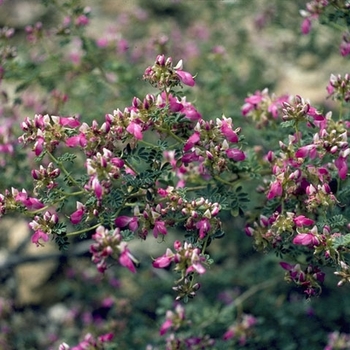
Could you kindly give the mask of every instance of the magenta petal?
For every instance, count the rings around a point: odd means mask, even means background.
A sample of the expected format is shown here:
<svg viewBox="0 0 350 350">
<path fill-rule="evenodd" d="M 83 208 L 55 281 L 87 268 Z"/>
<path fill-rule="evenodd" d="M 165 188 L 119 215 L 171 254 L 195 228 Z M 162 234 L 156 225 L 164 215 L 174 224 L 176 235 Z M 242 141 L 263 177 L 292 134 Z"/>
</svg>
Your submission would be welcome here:
<svg viewBox="0 0 350 350">
<path fill-rule="evenodd" d="M 235 161 L 241 161 L 245 160 L 246 156 L 245 156 L 244 152 L 238 149 L 229 149 L 225 151 L 228 158 L 233 159 Z"/>
<path fill-rule="evenodd" d="M 185 71 L 177 70 L 176 72 L 178 76 L 182 83 L 186 85 L 191 86 L 191 87 L 195 85 L 195 81 L 191 74 L 190 73 Z"/>
<path fill-rule="evenodd" d="M 115 219 L 115 225 L 118 227 L 122 227 L 120 228 L 127 226 L 133 219 L 132 217 L 124 216 L 120 216 Z"/>
<path fill-rule="evenodd" d="M 119 258 L 119 263 L 123 266 L 129 269 L 132 273 L 136 273 L 136 269 L 130 256 L 130 253 L 128 249 L 125 249 L 121 254 Z"/>
</svg>

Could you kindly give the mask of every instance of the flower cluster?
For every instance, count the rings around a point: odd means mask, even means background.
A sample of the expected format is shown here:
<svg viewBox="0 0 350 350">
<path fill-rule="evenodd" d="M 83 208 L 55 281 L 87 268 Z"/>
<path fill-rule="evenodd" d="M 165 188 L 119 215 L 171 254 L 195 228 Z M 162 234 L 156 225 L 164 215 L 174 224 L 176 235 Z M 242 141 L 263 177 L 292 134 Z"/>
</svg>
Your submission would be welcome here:
<svg viewBox="0 0 350 350">
<path fill-rule="evenodd" d="M 249 314 L 244 314 L 239 317 L 239 318 L 234 324 L 230 326 L 223 336 L 223 339 L 227 341 L 231 339 L 233 339 L 237 340 L 240 346 L 244 346 L 246 344 L 247 338 L 251 337 L 252 335 L 254 325 L 256 325 L 257 321 L 257 319 L 253 316 Z"/>
<path fill-rule="evenodd" d="M 44 188 L 45 189 L 51 189 L 57 186 L 58 186 L 58 184 L 55 180 L 60 174 L 60 170 L 59 168 L 54 166 L 55 165 L 51 162 L 45 167 L 42 165 L 40 165 L 39 169 L 35 169 L 31 170 L 32 176 L 36 184 L 34 190 L 34 192 L 36 192 L 40 189 Z"/>
<path fill-rule="evenodd" d="M 246 98 L 245 99 L 245 103 L 241 109 L 243 116 L 247 116 L 251 117 L 258 128 L 266 127 L 270 123 L 276 119 L 280 114 L 284 102 L 288 102 L 290 97 L 288 95 L 278 96 L 273 94 L 270 96 L 267 88 L 261 91 L 257 91 Z"/>
<path fill-rule="evenodd" d="M 337 75 L 332 74 L 329 83 L 327 87 L 327 91 L 330 97 L 334 99 L 342 101 L 349 102 L 350 98 L 350 76 L 349 74 L 345 74 L 343 78 L 341 75 Z"/>
<path fill-rule="evenodd" d="M 86 334 L 83 340 L 77 345 L 71 348 L 68 344 L 64 343 L 60 344 L 58 350 L 86 350 L 88 349 L 101 350 L 105 349 L 105 344 L 111 342 L 113 338 L 113 334 L 109 333 L 99 336 L 96 339 L 92 334 L 88 333 L 89 334 Z"/>
<path fill-rule="evenodd" d="M 301 14 L 304 18 L 303 23 L 302 21 L 301 29 L 303 34 L 307 34 L 309 33 L 311 29 L 311 25 L 313 20 L 317 20 L 319 17 L 324 11 L 326 7 L 330 5 L 328 0 L 315 0 L 308 2 L 306 5 L 306 10 L 300 10 Z"/>
<path fill-rule="evenodd" d="M 167 309 L 165 322 L 161 325 L 160 330 L 160 335 L 164 335 L 167 332 L 171 330 L 175 331 L 189 323 L 186 320 L 184 307 L 181 304 L 177 304 L 175 308 L 175 312 L 168 310 Z"/>
<path fill-rule="evenodd" d="M 332 22 L 336 22 L 340 19 L 343 20 L 346 27 L 349 28 L 348 15 L 350 5 L 348 1 L 326 0 L 311 0 L 306 5 L 306 10 L 301 10 L 300 13 L 304 19 L 303 20 L 301 26 L 301 32 L 306 35 L 311 31 L 312 22 L 318 20 L 322 15 L 328 20 Z M 350 54 L 350 49 L 349 30 L 343 31 L 343 40 L 340 46 L 340 53 L 342 56 L 346 56 Z"/>
<path fill-rule="evenodd" d="M 310 265 L 305 268 L 305 270 L 302 270 L 300 264 L 291 265 L 291 264 L 284 262 L 279 263 L 283 269 L 287 270 L 285 277 L 286 281 L 290 282 L 291 281 L 295 283 L 296 285 L 301 286 L 308 297 L 319 294 L 321 290 L 320 283 L 324 282 L 325 275 L 318 267 L 314 267 Z"/>
<path fill-rule="evenodd" d="M 33 150 L 38 157 L 44 150 L 51 152 L 58 146 L 61 141 L 66 139 L 66 129 L 76 128 L 81 124 L 75 117 L 64 117 L 44 115 L 35 115 L 34 119 L 27 118 L 21 125 L 24 134 L 19 138 L 19 142 L 24 143 L 22 144 L 34 143 Z"/>
<path fill-rule="evenodd" d="M 199 283 L 194 283 L 193 273 L 202 274 L 206 272 L 206 270 L 203 264 L 207 264 L 207 257 L 202 254 L 200 249 L 194 247 L 189 243 L 185 242 L 183 245 L 180 241 L 175 241 L 174 244 L 175 253 L 168 247 L 165 254 L 155 259 L 153 263 L 153 267 L 158 268 L 167 268 L 173 261 L 175 264 L 174 270 L 181 274 L 181 278 L 175 283 L 178 285 L 172 288 L 178 293 L 176 300 L 193 298 L 200 287 Z"/>
<path fill-rule="evenodd" d="M 166 345 L 165 349 L 167 350 L 186 349 L 190 350 L 203 349 L 207 349 L 212 348 L 215 344 L 215 340 L 210 337 L 209 335 L 199 336 L 191 336 L 184 338 L 176 337 L 176 336 L 173 332 L 166 340 Z"/>
<path fill-rule="evenodd" d="M 337 350 L 348 349 L 350 346 L 350 334 L 345 333 L 341 333 L 337 331 L 333 332 L 328 335 L 328 342 L 324 350 Z"/>
<path fill-rule="evenodd" d="M 183 63 L 181 59 L 174 67 L 171 57 L 166 58 L 164 55 L 158 55 L 154 65 L 147 68 L 144 73 L 144 79 L 150 82 L 154 86 L 162 90 L 165 88 L 165 90 L 169 88 L 177 85 L 182 83 L 191 87 L 195 85 L 195 81 L 193 77 L 189 72 L 183 71 Z"/>
<path fill-rule="evenodd" d="M 304 270 L 298 265 L 282 265 L 288 272 L 290 280 L 303 287 L 308 295 L 317 294 L 320 290 L 319 283 L 323 283 L 324 275 L 319 271 L 322 265 L 337 265 L 342 272 L 341 263 L 346 253 L 338 243 L 339 237 L 345 236 L 349 231 L 346 218 L 336 224 L 330 220 L 324 220 L 324 212 L 330 212 L 334 215 L 338 214 L 344 200 L 342 196 L 342 184 L 348 177 L 348 158 L 350 151 L 348 140 L 348 123 L 341 120 L 334 120 L 331 111 L 325 115 L 305 101 L 299 95 L 287 102 L 283 102 L 278 121 L 286 127 L 291 127 L 294 132 L 290 132 L 287 141 L 279 141 L 279 151 L 269 150 L 264 160 L 269 167 L 272 175 L 267 186 L 260 186 L 259 191 L 265 193 L 267 201 L 272 203 L 273 212 L 260 213 L 257 221 L 246 226 L 246 234 L 254 238 L 256 248 L 265 250 L 271 248 L 283 252 L 293 250 L 298 251 L 298 246 L 303 247 L 313 253 L 314 265 L 307 265 Z M 332 79 L 334 92 L 340 86 Z M 267 106 L 261 113 L 265 115 Z M 341 99 L 346 95 L 342 94 Z"/>
<path fill-rule="evenodd" d="M 188 139 L 184 147 L 185 154 L 182 159 L 183 164 L 188 164 L 192 162 L 198 162 L 201 164 L 203 176 L 207 173 L 218 174 L 228 169 L 228 163 L 231 159 L 236 162 L 242 161 L 246 158 L 244 153 L 239 147 L 230 147 L 231 144 L 238 144 L 239 138 L 240 128 L 233 129 L 232 120 L 223 116 L 222 119 L 217 118 L 216 122 L 200 120 L 194 128 L 194 132 Z"/>
<path fill-rule="evenodd" d="M 13 188 L 12 187 L 10 191 L 6 189 L 4 194 L 0 194 L 0 214 L 3 215 L 6 213 L 12 212 L 17 210 L 26 211 L 34 211 L 43 209 L 45 206 L 41 201 L 34 197 L 30 197 L 25 189 L 20 190 Z"/>
<path fill-rule="evenodd" d="M 120 264 L 128 269 L 135 274 L 136 270 L 135 265 L 138 263 L 135 257 L 133 256 L 128 248 L 127 243 L 122 241 L 122 237 L 118 228 L 114 230 L 109 230 L 102 226 L 99 226 L 96 231 L 92 238 L 95 242 L 90 247 L 90 252 L 92 255 L 92 262 L 96 264 L 99 272 L 103 273 L 107 268 L 107 261 L 110 256 L 114 259 L 118 259 Z"/>
</svg>

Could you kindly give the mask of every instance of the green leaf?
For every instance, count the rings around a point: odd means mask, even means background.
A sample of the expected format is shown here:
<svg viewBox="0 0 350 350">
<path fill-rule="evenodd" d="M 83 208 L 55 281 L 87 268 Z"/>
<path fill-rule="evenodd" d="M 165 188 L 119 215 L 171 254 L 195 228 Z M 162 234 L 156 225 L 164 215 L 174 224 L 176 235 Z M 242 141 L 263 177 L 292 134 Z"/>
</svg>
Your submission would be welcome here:
<svg viewBox="0 0 350 350">
<path fill-rule="evenodd" d="M 135 237 L 135 235 L 133 231 L 126 229 L 128 230 L 124 230 L 120 232 L 122 236 L 123 240 L 123 241 L 127 242 L 133 240 Z"/>
<path fill-rule="evenodd" d="M 332 246 L 333 246 L 333 248 L 337 249 L 342 246 L 345 247 L 349 248 L 350 246 L 350 234 L 345 234 L 347 235 L 344 235 L 337 237 L 334 238 Z"/>
</svg>

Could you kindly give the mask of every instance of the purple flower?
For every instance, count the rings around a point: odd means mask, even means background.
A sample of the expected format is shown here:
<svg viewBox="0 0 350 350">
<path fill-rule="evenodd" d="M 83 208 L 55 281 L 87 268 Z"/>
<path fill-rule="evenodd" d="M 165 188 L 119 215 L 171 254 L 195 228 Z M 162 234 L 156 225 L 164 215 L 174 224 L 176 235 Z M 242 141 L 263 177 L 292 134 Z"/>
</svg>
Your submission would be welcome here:
<svg viewBox="0 0 350 350">
<path fill-rule="evenodd" d="M 184 107 L 182 108 L 180 112 L 184 114 L 187 118 L 193 121 L 197 121 L 201 119 L 201 114 L 196 110 L 194 106 L 189 103 L 186 103 Z"/>
<path fill-rule="evenodd" d="M 232 130 L 232 126 L 225 120 L 222 121 L 221 131 L 227 140 L 233 143 L 237 143 L 239 139 L 238 140 L 238 135 Z"/>
<path fill-rule="evenodd" d="M 170 319 L 166 319 L 164 323 L 161 325 L 160 330 L 160 334 L 161 336 L 165 334 L 168 330 L 169 329 L 171 328 L 173 324 L 173 320 L 169 318 Z"/>
<path fill-rule="evenodd" d="M 38 137 L 38 138 L 34 145 L 34 151 L 36 156 L 38 156 L 42 153 L 44 146 L 44 139 L 42 137 Z"/>
<path fill-rule="evenodd" d="M 311 233 L 300 233 L 293 239 L 293 243 L 297 245 L 312 246 L 317 246 L 320 244 L 319 240 L 316 236 Z"/>
<path fill-rule="evenodd" d="M 77 118 L 69 117 L 60 117 L 59 120 L 59 124 L 63 126 L 65 126 L 71 128 L 76 128 L 81 125 L 80 124 L 79 120 L 75 119 Z"/>
<path fill-rule="evenodd" d="M 154 237 L 157 238 L 159 234 L 166 235 L 167 233 L 166 225 L 164 221 L 158 220 L 156 220 L 154 224 L 153 233 Z"/>
<path fill-rule="evenodd" d="M 25 206 L 28 210 L 35 210 L 42 209 L 44 206 L 44 204 L 36 198 L 32 197 L 29 197 L 25 190 L 21 191 L 23 192 L 18 192 L 16 196 L 15 195 L 15 200 L 19 202 Z"/>
<path fill-rule="evenodd" d="M 36 244 L 37 246 L 42 245 L 40 241 L 41 240 L 45 242 L 47 242 L 49 239 L 49 235 L 44 232 L 40 230 L 36 231 L 35 232 L 31 238 L 32 243 Z"/>
<path fill-rule="evenodd" d="M 103 192 L 103 188 L 99 181 L 97 177 L 94 177 L 91 183 L 91 187 L 94 191 L 96 197 L 100 200 L 102 198 Z"/>
<path fill-rule="evenodd" d="M 84 213 L 85 206 L 82 203 L 78 202 L 77 203 L 77 210 L 71 214 L 70 218 L 70 222 L 71 220 L 72 224 L 76 224 L 80 223 L 83 217 Z"/>
<path fill-rule="evenodd" d="M 301 30 L 302 34 L 306 35 L 310 32 L 311 28 L 311 20 L 309 18 L 305 18 L 302 23 L 301 26 Z"/>
<path fill-rule="evenodd" d="M 308 145 L 300 147 L 296 152 L 295 155 L 298 158 L 305 158 L 309 155 L 310 159 L 314 159 L 317 155 L 316 145 L 312 144 L 310 145 Z"/>
<path fill-rule="evenodd" d="M 167 247 L 166 253 L 163 255 L 155 259 L 152 264 L 154 268 L 164 268 L 170 265 L 171 263 L 174 259 L 174 253 L 168 248 Z"/>
<path fill-rule="evenodd" d="M 207 218 L 203 218 L 196 224 L 196 228 L 199 229 L 199 237 L 200 239 L 204 239 L 208 232 L 210 231 L 211 227 L 209 220 Z"/>
<path fill-rule="evenodd" d="M 177 74 L 181 82 L 186 85 L 193 87 L 195 85 L 195 81 L 191 74 L 188 72 L 180 70 L 176 70 L 176 74 Z"/>
<path fill-rule="evenodd" d="M 121 242 L 119 247 L 121 251 L 121 253 L 119 259 L 119 263 L 123 266 L 129 269 L 132 273 L 136 273 L 136 269 L 134 264 L 136 261 L 136 260 L 132 255 L 130 251 L 127 247 L 127 246 L 126 242 Z"/>
<path fill-rule="evenodd" d="M 245 156 L 244 152 L 238 149 L 228 149 L 224 152 L 226 152 L 227 157 L 234 160 L 235 161 L 241 161 L 245 160 L 246 156 Z"/>
<path fill-rule="evenodd" d="M 138 228 L 138 219 L 137 217 L 119 216 L 119 217 L 115 219 L 115 225 L 122 228 L 128 226 L 131 231 L 136 231 Z"/>
<path fill-rule="evenodd" d="M 348 167 L 346 158 L 342 157 L 339 157 L 339 158 L 335 160 L 335 166 L 336 166 L 338 170 L 338 174 L 341 179 L 344 180 L 346 179 L 348 170 Z"/>
<path fill-rule="evenodd" d="M 308 218 L 303 215 L 299 215 L 293 219 L 294 222 L 297 227 L 308 226 L 314 225 L 314 220 Z"/>
<path fill-rule="evenodd" d="M 66 139 L 66 145 L 69 147 L 75 147 L 79 145 L 79 146 L 84 147 L 87 145 L 87 141 L 86 137 L 84 133 L 80 133 L 80 134 L 73 136 L 70 137 Z"/>
<path fill-rule="evenodd" d="M 270 189 L 267 195 L 267 199 L 271 200 L 272 199 L 276 197 L 280 197 L 281 196 L 283 192 L 283 188 L 281 182 L 277 180 L 271 184 Z"/>
<path fill-rule="evenodd" d="M 185 152 L 189 150 L 194 147 L 194 145 L 198 143 L 200 139 L 200 134 L 199 132 L 195 132 L 194 134 L 190 136 L 186 143 L 184 147 L 184 150 Z"/>
<path fill-rule="evenodd" d="M 133 135 L 136 139 L 141 140 L 142 140 L 143 137 L 142 132 L 142 127 L 138 124 L 132 120 L 126 129 L 129 133 Z"/>
</svg>

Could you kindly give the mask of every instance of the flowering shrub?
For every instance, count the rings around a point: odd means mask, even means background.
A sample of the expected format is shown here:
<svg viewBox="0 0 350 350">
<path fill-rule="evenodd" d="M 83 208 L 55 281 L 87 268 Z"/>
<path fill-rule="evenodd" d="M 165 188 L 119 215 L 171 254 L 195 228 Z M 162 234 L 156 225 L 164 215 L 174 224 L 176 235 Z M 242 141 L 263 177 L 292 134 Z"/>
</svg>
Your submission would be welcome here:
<svg viewBox="0 0 350 350">
<path fill-rule="evenodd" d="M 243 236 L 242 223 L 255 248 L 264 252 L 273 251 L 279 259 L 272 262 L 307 298 L 320 295 L 327 275 L 336 275 L 338 287 L 350 282 L 349 248 L 350 240 L 348 187 L 349 125 L 347 104 L 350 94 L 349 74 L 332 75 L 326 89 L 328 97 L 340 104 L 331 111 L 325 111 L 300 96 L 270 94 L 268 89 L 259 90 L 242 100 L 241 118 L 222 115 L 205 115 L 186 93 L 192 90 L 200 91 L 201 71 L 195 74 L 186 70 L 186 60 L 173 61 L 172 57 L 160 52 L 152 65 L 145 69 L 142 77 L 150 90 L 143 94 L 135 93 L 127 107 L 120 106 L 104 113 L 104 120 L 94 118 L 91 112 L 87 117 L 64 113 L 68 108 L 70 95 L 59 90 L 52 75 L 64 74 L 68 82 L 78 87 L 78 80 L 84 86 L 94 75 L 99 86 L 116 84 L 118 91 L 112 90 L 114 96 L 120 93 L 116 75 L 124 68 L 110 66 L 110 61 L 103 59 L 103 52 L 110 46 L 125 55 L 127 44 L 124 38 L 105 37 L 94 41 L 84 32 L 90 21 L 91 9 L 71 2 L 56 7 L 66 15 L 54 32 L 46 32 L 41 22 L 25 27 L 26 38 L 33 46 L 31 65 L 26 66 L 17 57 L 16 49 L 10 45 L 14 32 L 10 27 L 1 30 L 0 83 L 17 79 L 22 81 L 15 93 L 20 93 L 33 83 L 29 67 L 36 69 L 39 86 L 50 93 L 45 100 L 33 100 L 33 96 L 20 95 L 18 103 L 11 106 L 12 118 L 5 119 L 0 128 L 2 165 L 8 172 L 0 193 L 0 217 L 19 213 L 29 219 L 31 242 L 39 248 L 53 240 L 63 253 L 79 239 L 88 239 L 90 258 L 98 273 L 108 276 L 108 271 L 117 264 L 136 275 L 143 264 L 156 275 L 162 276 L 163 270 L 172 270 L 172 299 L 164 299 L 159 314 L 166 317 L 159 327 L 159 333 L 164 339 L 166 349 L 203 349 L 223 346 L 256 347 L 269 341 L 258 330 L 265 322 L 252 312 L 241 309 L 243 302 L 256 293 L 276 285 L 276 278 L 249 285 L 245 292 L 227 296 L 223 291 L 220 303 L 214 310 L 206 307 L 199 311 L 187 301 L 200 298 L 209 275 L 222 268 L 215 260 L 215 247 L 224 236 Z M 123 318 L 118 326 L 112 322 L 98 334 L 88 329 L 79 345 L 72 348 L 64 341 L 58 349 L 107 349 L 127 344 L 113 334 L 127 332 Z M 303 13 L 302 33 L 309 33 L 312 20 L 325 16 L 335 24 L 341 19 L 348 26 L 348 2 L 311 1 Z M 143 261 L 132 248 L 132 240 L 149 241 L 166 244 L 162 252 Z M 47 49 L 59 45 L 72 48 L 64 65 L 47 77 L 41 65 L 56 66 L 59 54 L 67 58 L 67 50 L 50 56 Z M 347 341 L 347 334 L 330 334 L 327 349 L 331 349 Z M 249 142 L 256 131 L 264 137 L 270 129 L 276 131 L 273 139 Z M 347 56 L 347 35 L 344 31 L 340 54 Z M 79 92 L 74 100 L 86 101 L 88 107 L 95 105 Z M 31 107 L 37 114 L 23 118 L 22 112 Z M 215 46 L 215 59 L 224 55 L 224 51 Z M 103 305 L 105 309 L 112 310 L 112 301 Z M 302 312 L 312 314 L 300 301 Z M 0 312 L 8 315 L 11 311 L 4 306 Z M 20 175 L 11 180 L 11 174 L 16 174 L 20 169 Z M 137 14 L 138 19 L 144 18 L 142 11 Z M 148 345 L 147 349 L 157 349 L 156 345 Z M 229 224 L 234 217 L 235 227 Z"/>
</svg>

